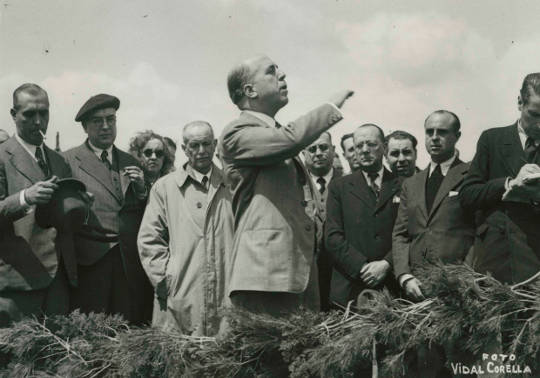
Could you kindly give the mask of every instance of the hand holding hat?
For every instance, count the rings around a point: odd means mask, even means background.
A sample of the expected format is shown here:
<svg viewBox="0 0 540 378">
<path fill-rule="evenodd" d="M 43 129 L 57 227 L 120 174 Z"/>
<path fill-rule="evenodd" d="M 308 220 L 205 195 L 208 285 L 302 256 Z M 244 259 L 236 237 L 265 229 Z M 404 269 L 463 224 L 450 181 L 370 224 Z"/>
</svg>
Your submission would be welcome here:
<svg viewBox="0 0 540 378">
<path fill-rule="evenodd" d="M 25 190 L 24 197 L 25 200 L 28 205 L 36 205 L 45 204 L 49 202 L 58 186 L 56 183 L 59 177 L 53 176 L 51 178 L 45 181 L 40 181 Z"/>
<path fill-rule="evenodd" d="M 36 222 L 40 227 L 45 228 L 54 227 L 60 231 L 67 230 L 77 231 L 85 222 L 88 214 L 92 196 L 86 192 L 86 186 L 81 181 L 71 178 L 56 180 L 57 189 L 51 197 L 48 203 L 38 205 L 36 209 Z"/>
</svg>

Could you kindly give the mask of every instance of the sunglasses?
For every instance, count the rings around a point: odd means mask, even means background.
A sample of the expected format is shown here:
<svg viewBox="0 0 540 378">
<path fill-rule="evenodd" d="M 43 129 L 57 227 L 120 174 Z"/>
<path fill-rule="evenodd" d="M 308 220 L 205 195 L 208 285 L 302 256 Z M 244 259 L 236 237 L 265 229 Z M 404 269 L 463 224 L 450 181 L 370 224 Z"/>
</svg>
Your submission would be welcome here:
<svg viewBox="0 0 540 378">
<path fill-rule="evenodd" d="M 319 145 L 313 145 L 308 148 L 307 149 L 308 152 L 313 154 L 316 153 L 318 147 L 321 152 L 326 152 L 329 148 L 330 147 L 326 144 L 321 144 Z"/>
<path fill-rule="evenodd" d="M 164 151 L 159 149 L 154 150 L 150 149 L 145 149 L 143 152 L 144 156 L 148 158 L 149 158 L 153 155 L 151 154 L 155 154 L 156 158 L 158 158 L 158 159 L 164 156 Z"/>
</svg>

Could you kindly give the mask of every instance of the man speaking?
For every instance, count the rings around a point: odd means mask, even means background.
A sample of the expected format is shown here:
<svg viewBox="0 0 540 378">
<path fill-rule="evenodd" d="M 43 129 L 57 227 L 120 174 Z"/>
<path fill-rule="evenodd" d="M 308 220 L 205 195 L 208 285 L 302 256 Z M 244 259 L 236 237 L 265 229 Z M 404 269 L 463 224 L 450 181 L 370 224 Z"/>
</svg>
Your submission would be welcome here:
<svg viewBox="0 0 540 378">
<path fill-rule="evenodd" d="M 268 56 L 256 56 L 245 61 L 233 68 L 228 76 L 228 90 L 233 103 L 242 111 L 238 118 L 226 126 L 220 139 L 220 155 L 224 163 L 224 171 L 233 188 L 233 209 L 235 217 L 235 233 L 233 242 L 231 282 L 229 290 L 233 305 L 254 312 L 283 315 L 302 307 L 318 310 L 320 306 L 317 272 L 314 256 L 316 233 L 313 216 L 317 208 L 315 192 L 305 168 L 297 155 L 333 125 L 342 119 L 339 109 L 353 92 L 349 90 L 343 91 L 328 103 L 320 106 L 286 126 L 281 126 L 274 118 L 275 114 L 288 103 L 288 90 L 284 73 Z"/>
</svg>

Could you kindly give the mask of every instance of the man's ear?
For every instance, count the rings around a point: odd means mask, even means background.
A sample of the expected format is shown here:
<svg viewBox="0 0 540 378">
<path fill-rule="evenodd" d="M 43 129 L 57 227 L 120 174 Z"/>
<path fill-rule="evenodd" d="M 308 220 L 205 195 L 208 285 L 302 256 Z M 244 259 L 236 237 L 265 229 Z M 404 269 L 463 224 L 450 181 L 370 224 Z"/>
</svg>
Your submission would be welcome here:
<svg viewBox="0 0 540 378">
<path fill-rule="evenodd" d="M 459 139 L 461 135 L 461 131 L 457 131 L 456 136 L 456 141 L 459 140 Z"/>
<path fill-rule="evenodd" d="M 257 97 L 257 93 L 254 89 L 252 84 L 245 84 L 243 87 L 244 95 L 249 98 L 255 98 Z"/>
<path fill-rule="evenodd" d="M 519 96 L 518 94 L 518 108 L 521 112 L 524 104 L 523 101 L 520 94 Z"/>
<path fill-rule="evenodd" d="M 16 114 L 17 113 L 15 109 L 13 108 L 11 108 L 10 111 L 11 116 L 13 120 L 15 120 Z"/>
</svg>

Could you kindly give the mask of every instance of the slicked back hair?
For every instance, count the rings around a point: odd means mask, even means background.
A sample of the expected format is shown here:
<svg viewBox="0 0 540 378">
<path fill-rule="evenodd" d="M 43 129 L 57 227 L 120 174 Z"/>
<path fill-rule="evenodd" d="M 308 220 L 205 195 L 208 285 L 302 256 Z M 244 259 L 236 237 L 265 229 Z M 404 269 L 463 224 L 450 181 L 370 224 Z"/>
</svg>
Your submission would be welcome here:
<svg viewBox="0 0 540 378">
<path fill-rule="evenodd" d="M 20 93 L 26 93 L 34 95 L 44 94 L 48 99 L 48 95 L 46 91 L 36 84 L 32 83 L 25 83 L 16 88 L 13 93 L 13 108 L 14 110 L 18 110 L 19 106 L 18 99 Z"/>
<path fill-rule="evenodd" d="M 438 110 L 433 112 L 425 119 L 424 123 L 424 127 L 430 117 L 433 115 L 437 114 L 442 115 L 446 114 L 452 116 L 454 120 L 452 123 L 455 133 L 459 132 L 460 130 L 461 125 L 459 117 L 454 113 L 450 111 L 446 110 Z"/>
<path fill-rule="evenodd" d="M 251 75 L 250 69 L 248 65 L 244 63 L 240 63 L 228 73 L 227 83 L 229 95 L 233 103 L 239 107 L 242 99 L 244 98 L 244 93 L 243 89 L 244 85 L 248 83 Z"/>
<path fill-rule="evenodd" d="M 529 73 L 524 79 L 520 93 L 521 98 L 524 105 L 526 105 L 529 99 L 532 92 L 536 94 L 536 95 L 540 95 L 540 73 Z"/>
<path fill-rule="evenodd" d="M 186 124 L 183 128 L 182 135 L 182 139 L 184 143 L 187 143 L 185 135 L 187 130 L 192 127 L 198 125 L 207 126 L 211 132 L 212 134 L 212 139 L 214 139 L 214 132 L 212 127 L 209 122 L 200 120 L 196 120 L 198 121 L 193 121 Z"/>
<path fill-rule="evenodd" d="M 358 126 L 356 130 L 357 130 L 364 127 L 374 127 L 378 130 L 381 142 L 384 144 L 385 142 L 385 137 L 384 132 L 380 127 L 375 124 L 370 123 L 366 123 L 359 126 Z M 354 136 L 354 133 L 353 134 Z"/>
<path fill-rule="evenodd" d="M 353 138 L 353 133 L 348 133 L 344 135 L 343 135 L 341 139 L 340 144 L 343 152 L 344 151 L 345 151 L 344 145 L 344 141 L 350 138 Z"/>
<path fill-rule="evenodd" d="M 403 140 L 405 139 L 410 140 L 415 151 L 417 148 L 417 139 L 411 134 L 405 131 L 401 130 L 396 130 L 386 136 L 385 141 L 387 145 L 390 140 L 390 139 Z"/>
</svg>

